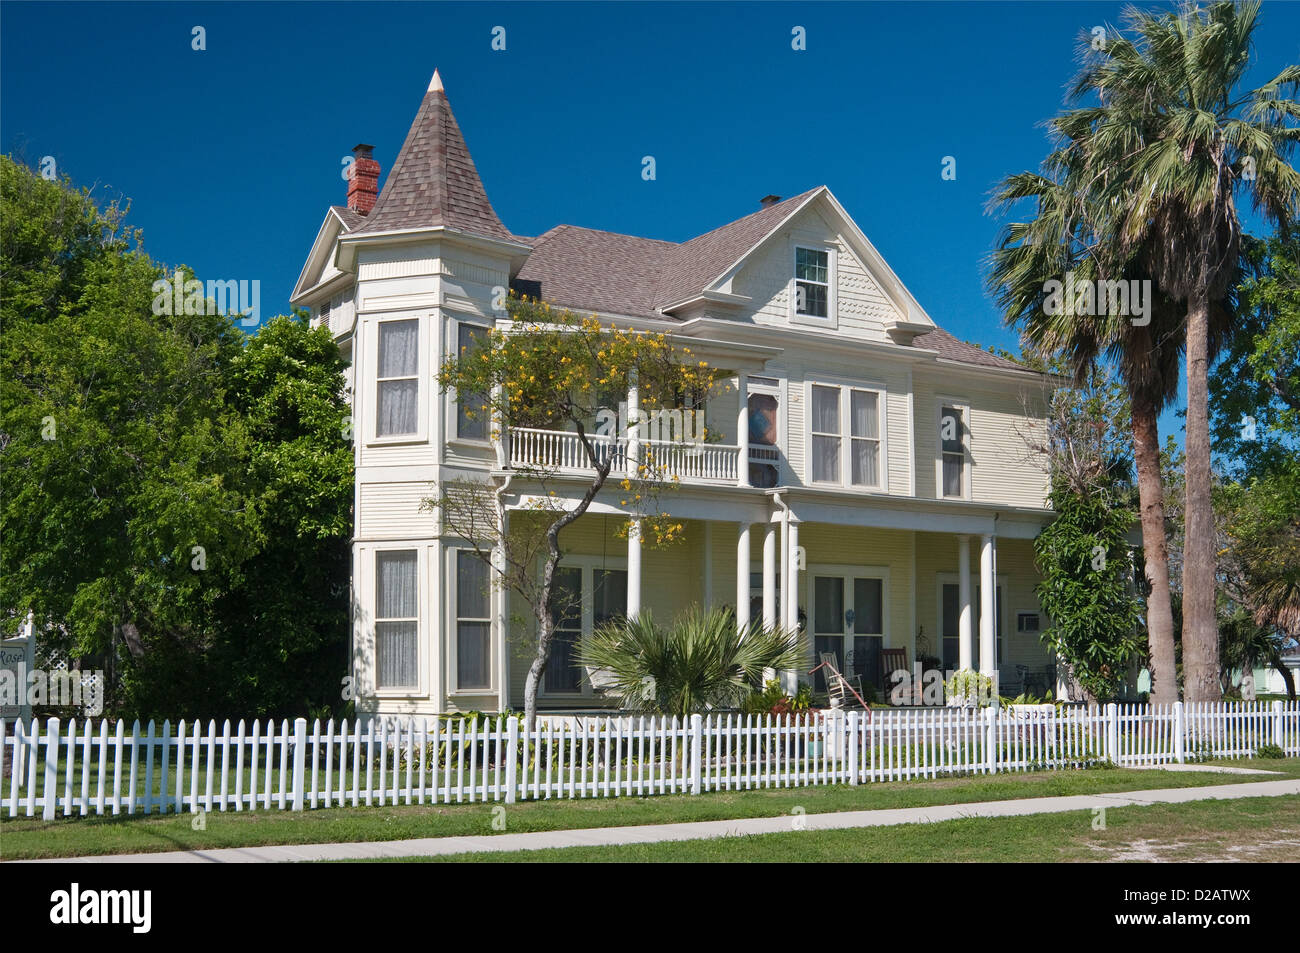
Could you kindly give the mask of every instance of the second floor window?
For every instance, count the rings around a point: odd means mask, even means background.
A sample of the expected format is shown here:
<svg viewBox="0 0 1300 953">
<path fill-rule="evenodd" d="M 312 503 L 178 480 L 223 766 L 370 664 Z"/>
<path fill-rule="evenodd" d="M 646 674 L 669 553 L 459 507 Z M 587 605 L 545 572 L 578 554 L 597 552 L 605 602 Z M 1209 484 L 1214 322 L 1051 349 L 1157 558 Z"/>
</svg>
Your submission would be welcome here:
<svg viewBox="0 0 1300 953">
<path fill-rule="evenodd" d="M 840 411 L 840 393 L 838 387 L 814 385 L 812 392 L 812 476 L 813 482 L 841 482 L 840 448 L 841 440 Z"/>
<path fill-rule="evenodd" d="M 419 320 L 384 321 L 378 325 L 377 403 L 376 435 L 380 437 L 415 434 L 418 427 L 418 402 Z"/>
<path fill-rule="evenodd" d="M 877 487 L 881 485 L 881 396 L 880 392 L 837 386 L 813 385 L 812 392 L 811 445 L 813 482 L 841 483 L 854 486 Z M 844 472 L 844 459 L 848 460 L 848 473 Z M 843 423 L 846 418 L 848 423 L 847 429 Z"/>
<path fill-rule="evenodd" d="M 488 438 L 489 413 L 483 394 L 457 394 L 457 421 L 456 432 L 458 438 L 484 440 Z M 462 323 L 457 326 L 457 353 L 461 358 L 472 349 L 476 340 L 482 339 L 485 329 L 477 326 Z"/>
<path fill-rule="evenodd" d="M 795 261 L 796 296 L 795 311 L 796 315 L 824 318 L 829 316 L 830 278 L 829 255 L 828 251 L 801 247 L 797 247 Z"/>
<path fill-rule="evenodd" d="M 940 423 L 940 449 L 942 458 L 941 479 L 941 488 L 942 496 L 960 498 L 965 497 L 965 470 L 967 430 L 963 408 L 951 405 L 944 405 L 941 410 Z"/>
</svg>

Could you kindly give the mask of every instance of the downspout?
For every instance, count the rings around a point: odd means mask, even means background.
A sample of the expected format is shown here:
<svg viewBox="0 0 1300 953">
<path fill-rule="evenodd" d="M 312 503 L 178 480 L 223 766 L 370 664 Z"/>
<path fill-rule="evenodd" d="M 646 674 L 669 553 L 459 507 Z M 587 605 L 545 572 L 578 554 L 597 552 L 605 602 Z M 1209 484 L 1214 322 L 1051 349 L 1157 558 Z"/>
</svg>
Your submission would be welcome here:
<svg viewBox="0 0 1300 953">
<path fill-rule="evenodd" d="M 495 490 L 495 499 L 498 523 L 498 546 L 493 555 L 495 574 L 496 593 L 495 622 L 500 628 L 500 650 L 498 665 L 500 684 L 498 692 L 499 711 L 505 711 L 509 706 L 508 636 L 506 622 L 509 593 L 505 583 L 505 562 L 504 548 L 506 544 L 506 526 L 504 497 L 513 479 L 513 473 L 507 472 L 503 481 Z"/>
</svg>

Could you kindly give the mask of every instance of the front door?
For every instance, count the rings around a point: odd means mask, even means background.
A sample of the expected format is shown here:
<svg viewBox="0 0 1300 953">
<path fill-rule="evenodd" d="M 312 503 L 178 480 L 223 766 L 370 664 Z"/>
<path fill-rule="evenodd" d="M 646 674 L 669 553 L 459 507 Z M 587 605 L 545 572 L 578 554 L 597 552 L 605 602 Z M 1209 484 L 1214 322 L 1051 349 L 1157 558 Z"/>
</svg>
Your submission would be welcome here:
<svg viewBox="0 0 1300 953">
<path fill-rule="evenodd" d="M 880 654 L 884 635 L 883 578 L 852 573 L 825 573 L 813 572 L 812 579 L 814 665 L 820 664 L 822 653 L 833 653 L 839 670 L 846 675 L 859 675 L 863 684 L 883 688 L 880 679 Z M 814 691 L 823 692 L 827 689 L 823 670 L 814 675 Z"/>
</svg>

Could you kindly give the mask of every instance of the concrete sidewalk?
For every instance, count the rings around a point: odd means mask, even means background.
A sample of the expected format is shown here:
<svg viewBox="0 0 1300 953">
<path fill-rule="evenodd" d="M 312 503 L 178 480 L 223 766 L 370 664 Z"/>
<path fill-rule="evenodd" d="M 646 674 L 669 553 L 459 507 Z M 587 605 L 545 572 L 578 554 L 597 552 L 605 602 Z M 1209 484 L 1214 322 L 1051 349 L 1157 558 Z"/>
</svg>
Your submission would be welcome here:
<svg viewBox="0 0 1300 953">
<path fill-rule="evenodd" d="M 600 846 L 687 840 L 805 830 L 826 830 L 934 822 L 973 817 L 1002 817 L 1090 810 L 1100 807 L 1116 807 L 1269 796 L 1300 795 L 1300 779 L 1103 794 L 1047 797 L 910 808 L 828 813 L 672 824 L 370 842 L 273 846 L 67 858 L 10 863 L 222 863 L 315 861 L 445 855 L 469 852 L 498 852 L 579 846 Z"/>
</svg>

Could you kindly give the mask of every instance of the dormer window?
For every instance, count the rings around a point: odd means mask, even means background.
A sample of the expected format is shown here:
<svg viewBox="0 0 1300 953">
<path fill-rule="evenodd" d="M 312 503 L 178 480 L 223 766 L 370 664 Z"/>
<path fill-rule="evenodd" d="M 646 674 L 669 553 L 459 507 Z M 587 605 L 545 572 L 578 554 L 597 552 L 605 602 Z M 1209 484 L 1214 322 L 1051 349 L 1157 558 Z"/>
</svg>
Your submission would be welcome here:
<svg viewBox="0 0 1300 953">
<path fill-rule="evenodd" d="M 827 250 L 804 247 L 795 247 L 795 315 L 804 317 L 827 318 L 829 314 L 830 292 L 830 256 Z"/>
</svg>

